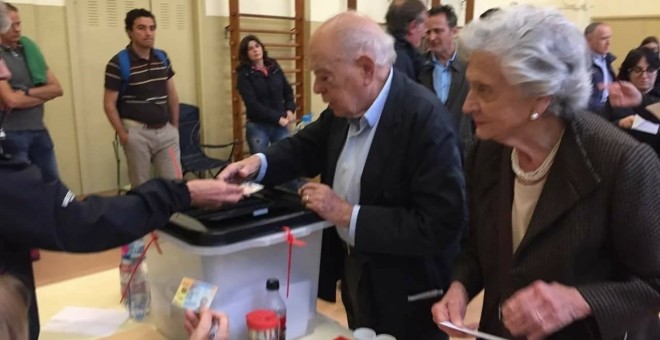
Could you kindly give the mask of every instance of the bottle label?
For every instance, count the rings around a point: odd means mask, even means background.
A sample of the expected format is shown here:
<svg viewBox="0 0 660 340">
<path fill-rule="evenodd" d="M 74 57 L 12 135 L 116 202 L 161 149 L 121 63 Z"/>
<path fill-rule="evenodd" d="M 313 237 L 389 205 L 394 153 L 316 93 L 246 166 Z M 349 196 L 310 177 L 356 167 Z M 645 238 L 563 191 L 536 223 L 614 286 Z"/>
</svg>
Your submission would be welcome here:
<svg viewBox="0 0 660 340">
<path fill-rule="evenodd" d="M 279 340 L 285 340 L 286 338 L 286 315 L 282 316 L 280 316 L 280 327 Z"/>
</svg>

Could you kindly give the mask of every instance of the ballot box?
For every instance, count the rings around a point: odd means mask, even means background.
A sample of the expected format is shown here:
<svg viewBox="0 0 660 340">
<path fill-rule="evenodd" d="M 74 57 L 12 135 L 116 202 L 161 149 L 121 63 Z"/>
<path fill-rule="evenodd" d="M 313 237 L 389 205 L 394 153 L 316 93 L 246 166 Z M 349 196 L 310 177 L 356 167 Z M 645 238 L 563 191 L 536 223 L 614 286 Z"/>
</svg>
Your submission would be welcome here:
<svg viewBox="0 0 660 340">
<path fill-rule="evenodd" d="M 228 314 L 230 322 L 230 339 L 247 339 L 245 315 L 250 311 L 264 306 L 267 278 L 277 278 L 280 282 L 280 292 L 287 306 L 287 338 L 292 339 L 306 335 L 311 331 L 311 321 L 315 317 L 322 233 L 330 224 L 302 206 L 299 197 L 283 192 L 266 191 L 236 205 L 213 210 L 194 210 L 174 215 L 167 226 L 159 232 L 159 241 L 163 254 L 159 255 L 156 251 L 150 251 L 147 260 L 152 299 L 150 320 L 162 334 L 171 339 L 187 339 L 183 326 L 183 311 L 171 303 L 182 277 L 189 277 L 217 285 L 218 291 L 210 307 Z M 306 242 L 305 246 L 292 248 L 290 279 L 286 276 L 289 257 L 289 243 L 282 226 L 289 226 L 293 237 Z M 289 294 L 287 298 L 287 282 L 289 282 Z"/>
</svg>

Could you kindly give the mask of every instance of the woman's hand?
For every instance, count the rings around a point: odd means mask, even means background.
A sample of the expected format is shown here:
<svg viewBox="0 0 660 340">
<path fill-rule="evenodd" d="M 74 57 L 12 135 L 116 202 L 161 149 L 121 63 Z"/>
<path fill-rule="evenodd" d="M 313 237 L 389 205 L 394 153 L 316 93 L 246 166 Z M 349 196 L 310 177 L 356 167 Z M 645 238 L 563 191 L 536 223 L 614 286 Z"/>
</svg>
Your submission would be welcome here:
<svg viewBox="0 0 660 340">
<path fill-rule="evenodd" d="M 634 121 L 634 115 L 631 115 L 621 119 L 618 123 L 619 127 L 623 128 L 624 129 L 631 129 Z"/>
<path fill-rule="evenodd" d="M 466 290 L 462 283 L 454 281 L 444 296 L 440 301 L 433 305 L 432 310 L 433 319 L 440 329 L 451 337 L 465 338 L 470 336 L 439 324 L 440 322 L 448 321 L 457 326 L 461 327 L 465 327 L 473 329 L 477 329 L 477 324 L 465 325 L 463 324 L 468 302 L 468 295 Z"/>
<path fill-rule="evenodd" d="M 284 117 L 280 117 L 278 123 L 280 126 L 284 127 L 288 125 L 289 124 L 289 120 L 288 119 Z"/>
<path fill-rule="evenodd" d="M 530 285 L 517 291 L 507 300 L 502 305 L 502 320 L 506 328 L 516 337 L 525 337 L 532 340 L 543 339 L 577 320 L 582 319 L 591 314 L 591 309 L 577 289 L 557 283 L 548 283 L 541 281 L 537 281 Z"/>
</svg>

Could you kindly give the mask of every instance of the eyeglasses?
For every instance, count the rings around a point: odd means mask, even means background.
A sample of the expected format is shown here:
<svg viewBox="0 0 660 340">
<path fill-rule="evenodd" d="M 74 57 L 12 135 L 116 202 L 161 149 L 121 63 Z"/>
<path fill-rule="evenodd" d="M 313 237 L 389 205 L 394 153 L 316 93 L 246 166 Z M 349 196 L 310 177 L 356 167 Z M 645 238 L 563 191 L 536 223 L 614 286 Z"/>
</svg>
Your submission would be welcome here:
<svg viewBox="0 0 660 340">
<path fill-rule="evenodd" d="M 643 69 L 640 67 L 633 67 L 630 71 L 635 74 L 638 75 L 640 75 L 645 72 L 650 75 L 653 75 L 657 73 L 658 69 L 651 68 Z"/>
</svg>

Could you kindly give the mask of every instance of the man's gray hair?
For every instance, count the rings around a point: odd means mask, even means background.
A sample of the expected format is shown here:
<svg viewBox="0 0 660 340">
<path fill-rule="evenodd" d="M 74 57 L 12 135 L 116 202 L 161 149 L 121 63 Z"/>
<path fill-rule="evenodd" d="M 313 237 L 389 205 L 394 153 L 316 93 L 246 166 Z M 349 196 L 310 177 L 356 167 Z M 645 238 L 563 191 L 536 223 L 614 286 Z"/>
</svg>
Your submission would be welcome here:
<svg viewBox="0 0 660 340">
<path fill-rule="evenodd" d="M 353 12 L 345 12 L 337 15 L 328 20 L 325 24 L 333 25 L 335 29 L 335 33 L 341 46 L 339 46 L 344 53 L 343 57 L 348 58 L 353 58 L 365 54 L 372 57 L 376 65 L 381 66 L 389 66 L 393 65 L 396 59 L 396 53 L 394 49 L 394 39 L 388 34 L 371 19 L 364 15 Z M 363 20 L 355 20 L 357 18 Z"/>
<path fill-rule="evenodd" d="M 551 96 L 552 101 L 548 110 L 560 116 L 582 110 L 586 107 L 591 91 L 591 75 L 588 67 L 589 53 L 585 40 L 578 28 L 557 10 L 526 5 L 518 5 L 496 12 L 486 20 L 473 21 L 459 34 L 459 50 L 467 56 L 476 51 L 490 53 L 499 58 L 501 69 L 509 83 L 520 88 L 525 94 L 532 97 Z"/>
<path fill-rule="evenodd" d="M 599 26 L 604 25 L 606 25 L 602 22 L 593 22 L 586 26 L 586 27 L 584 31 L 584 36 L 587 37 L 596 30 Z"/>
<path fill-rule="evenodd" d="M 11 21 L 8 16 L 8 12 L 7 7 L 4 1 L 0 1 L 0 34 L 3 34 L 7 32 L 11 26 Z"/>
</svg>

